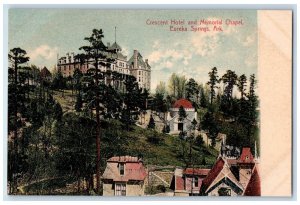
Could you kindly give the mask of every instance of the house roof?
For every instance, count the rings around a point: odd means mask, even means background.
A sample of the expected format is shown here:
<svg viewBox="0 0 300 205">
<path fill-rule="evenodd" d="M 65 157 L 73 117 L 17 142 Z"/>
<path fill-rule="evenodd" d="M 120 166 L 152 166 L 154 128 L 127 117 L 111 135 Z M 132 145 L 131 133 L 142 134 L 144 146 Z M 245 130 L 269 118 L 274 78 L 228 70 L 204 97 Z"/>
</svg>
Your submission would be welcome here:
<svg viewBox="0 0 300 205">
<path fill-rule="evenodd" d="M 125 156 L 122 156 L 118 157 L 113 157 L 108 160 L 107 161 L 107 165 L 105 170 L 102 176 L 104 180 L 105 179 L 110 179 L 114 181 L 120 181 L 124 182 L 132 180 L 143 181 L 145 178 L 147 174 L 145 169 L 141 160 L 140 161 L 137 157 Z M 124 175 L 120 175 L 119 167 L 120 163 L 124 163 L 124 167 L 125 171 L 124 170 Z"/>
<path fill-rule="evenodd" d="M 261 185 L 260 178 L 258 173 L 257 166 L 254 166 L 251 177 L 248 183 L 244 192 L 244 195 L 247 196 L 261 196 Z"/>
<path fill-rule="evenodd" d="M 182 106 L 184 108 L 193 108 L 192 103 L 186 99 L 182 99 L 184 98 L 178 100 L 173 104 L 173 108 L 180 108 Z"/>
<path fill-rule="evenodd" d="M 151 68 L 147 61 L 148 60 L 144 61 L 143 57 L 140 53 L 140 52 L 137 51 L 137 67 L 141 66 L 141 67 L 145 69 L 149 69 Z M 133 65 L 134 64 L 134 60 L 135 54 L 131 55 L 133 56 L 128 60 L 128 64 L 130 65 Z"/>
<path fill-rule="evenodd" d="M 107 49 L 112 50 L 120 50 L 121 52 L 122 48 L 115 42 Z"/>
<path fill-rule="evenodd" d="M 52 76 L 52 75 L 49 70 L 45 67 L 41 70 L 40 75 L 42 76 L 40 77 L 45 77 Z"/>
<path fill-rule="evenodd" d="M 247 148 L 243 148 L 242 151 L 241 155 L 237 162 L 240 163 L 255 163 L 254 160 L 254 158 L 249 147 L 245 147 Z"/>
<path fill-rule="evenodd" d="M 241 184 L 238 181 L 230 169 L 229 165 L 228 165 L 227 161 L 220 156 L 215 164 L 208 174 L 206 178 L 203 180 L 201 188 L 203 192 L 207 193 L 208 192 L 211 190 L 221 182 L 225 180 L 229 180 L 235 185 L 236 189 L 240 192 L 244 189 L 243 188 Z"/>
<path fill-rule="evenodd" d="M 183 172 L 184 174 L 189 175 L 198 175 L 207 176 L 208 172 L 209 174 L 210 169 L 193 168 L 186 168 Z"/>
<path fill-rule="evenodd" d="M 218 159 L 211 170 L 209 172 L 206 178 L 203 180 L 202 185 L 203 189 L 204 189 L 208 188 L 219 174 L 222 170 L 225 163 L 225 162 L 222 157 L 219 157 Z"/>
</svg>

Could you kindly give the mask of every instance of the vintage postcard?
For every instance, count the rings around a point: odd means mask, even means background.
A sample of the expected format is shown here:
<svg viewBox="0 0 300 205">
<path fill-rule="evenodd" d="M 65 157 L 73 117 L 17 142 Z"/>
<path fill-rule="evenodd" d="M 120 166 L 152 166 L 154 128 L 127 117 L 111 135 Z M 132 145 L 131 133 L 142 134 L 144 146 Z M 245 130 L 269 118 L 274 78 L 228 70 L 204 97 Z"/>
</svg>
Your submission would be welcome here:
<svg viewBox="0 0 300 205">
<path fill-rule="evenodd" d="M 292 183 L 291 176 L 291 128 L 292 10 L 271 11 L 255 10 L 112 10 L 90 9 L 48 9 L 10 8 L 8 14 L 8 72 L 7 193 L 11 195 L 69 195 L 190 197 L 217 196 L 290 196 Z M 282 88 L 275 84 L 280 81 Z"/>
</svg>

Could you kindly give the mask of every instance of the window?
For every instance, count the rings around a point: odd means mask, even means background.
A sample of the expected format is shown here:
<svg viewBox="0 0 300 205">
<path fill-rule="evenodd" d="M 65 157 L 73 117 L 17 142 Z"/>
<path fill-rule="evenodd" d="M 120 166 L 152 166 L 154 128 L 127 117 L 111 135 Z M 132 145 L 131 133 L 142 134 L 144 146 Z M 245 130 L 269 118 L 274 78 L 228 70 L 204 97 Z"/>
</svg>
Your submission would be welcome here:
<svg viewBox="0 0 300 205">
<path fill-rule="evenodd" d="M 118 196 L 126 196 L 126 184 L 116 184 L 115 187 L 115 195 Z"/>
<path fill-rule="evenodd" d="M 230 188 L 222 187 L 218 190 L 219 197 L 220 196 L 231 196 L 231 189 Z"/>
<path fill-rule="evenodd" d="M 139 81 L 140 83 L 141 79 L 139 76 Z"/>
<path fill-rule="evenodd" d="M 141 71 L 139 71 L 139 75 L 141 75 Z"/>
<path fill-rule="evenodd" d="M 198 178 L 197 177 L 193 180 L 196 180 L 194 182 L 194 186 L 197 187 L 198 187 Z"/>
<path fill-rule="evenodd" d="M 124 164 L 120 163 L 122 164 L 119 164 L 119 167 L 120 175 L 124 175 Z"/>
</svg>

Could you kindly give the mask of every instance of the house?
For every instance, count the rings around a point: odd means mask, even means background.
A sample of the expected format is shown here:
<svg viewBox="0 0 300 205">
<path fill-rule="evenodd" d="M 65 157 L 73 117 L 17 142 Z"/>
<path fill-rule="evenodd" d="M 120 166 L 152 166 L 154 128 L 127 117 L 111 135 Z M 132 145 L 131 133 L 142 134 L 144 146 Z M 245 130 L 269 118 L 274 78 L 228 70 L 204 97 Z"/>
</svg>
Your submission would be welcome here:
<svg viewBox="0 0 300 205">
<path fill-rule="evenodd" d="M 220 155 L 213 167 L 210 171 L 206 177 L 202 182 L 201 190 L 200 191 L 201 195 L 214 196 L 234 196 L 241 195 L 243 192 L 243 187 L 235 176 L 230 169 L 230 166 L 226 160 L 226 159 L 221 156 Z"/>
<path fill-rule="evenodd" d="M 200 195 L 213 196 L 236 196 L 240 195 L 255 196 L 260 196 L 260 178 L 259 176 L 257 159 L 254 158 L 251 152 L 250 148 L 247 147 L 242 149 L 241 155 L 237 158 L 231 156 L 227 157 L 224 153 L 218 157 L 216 162 L 213 167 L 202 182 L 200 190 Z"/>
<path fill-rule="evenodd" d="M 186 99 L 182 99 L 184 98 L 177 100 L 170 109 L 168 113 L 167 114 L 167 122 L 170 128 L 170 133 L 173 134 L 177 134 L 181 131 L 188 131 L 190 128 L 192 124 L 193 120 L 197 120 L 197 113 L 191 102 Z M 180 119 L 179 112 L 180 107 L 184 107 L 183 108 L 186 114 L 186 118 L 182 119 Z"/>
<path fill-rule="evenodd" d="M 41 68 L 40 75 L 41 79 L 46 82 L 50 82 L 52 78 L 52 75 L 50 71 L 45 67 L 44 66 L 42 70 Z"/>
<path fill-rule="evenodd" d="M 107 165 L 105 170 L 102 176 L 103 188 L 103 196 L 144 196 L 144 191 L 145 179 L 147 175 L 146 170 L 141 159 L 136 158 L 138 157 L 126 156 L 118 156 L 116 157 L 112 157 L 107 160 Z"/>
<path fill-rule="evenodd" d="M 184 169 L 176 168 L 174 174 L 171 184 L 171 189 L 175 190 L 174 191 L 174 196 L 184 196 L 195 195 L 199 195 L 203 179 L 206 177 L 210 170 L 211 169 L 193 168 L 188 168 Z"/>
</svg>

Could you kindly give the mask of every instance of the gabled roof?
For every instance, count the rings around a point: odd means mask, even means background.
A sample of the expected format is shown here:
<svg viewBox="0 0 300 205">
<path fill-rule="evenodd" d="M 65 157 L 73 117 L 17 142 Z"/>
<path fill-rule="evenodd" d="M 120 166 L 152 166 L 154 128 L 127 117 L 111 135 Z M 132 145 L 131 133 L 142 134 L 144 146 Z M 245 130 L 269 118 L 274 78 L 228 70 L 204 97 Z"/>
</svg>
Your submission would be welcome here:
<svg viewBox="0 0 300 205">
<path fill-rule="evenodd" d="M 251 177 L 248 183 L 244 192 L 244 195 L 247 196 L 261 196 L 261 184 L 260 177 L 258 173 L 257 166 L 254 166 Z"/>
<path fill-rule="evenodd" d="M 120 181 L 124 182 L 132 180 L 143 181 L 145 178 L 147 174 L 145 169 L 141 160 L 140 161 L 137 157 L 125 156 L 122 156 L 118 157 L 113 157 L 108 160 L 107 161 L 107 165 L 105 170 L 102 176 L 104 180 L 105 179 L 109 179 L 115 181 Z M 120 175 L 120 173 L 119 169 L 120 163 L 125 165 L 124 166 L 124 175 Z"/>
<path fill-rule="evenodd" d="M 117 50 L 121 51 L 123 49 L 115 42 L 107 49 L 112 50 Z"/>
<path fill-rule="evenodd" d="M 192 103 L 186 99 L 183 98 L 178 100 L 173 104 L 173 108 L 180 108 L 182 106 L 184 108 L 193 108 Z"/>
<path fill-rule="evenodd" d="M 42 78 L 50 76 L 52 76 L 51 72 L 45 67 L 43 67 L 43 68 L 40 73 L 40 74 Z"/>
<path fill-rule="evenodd" d="M 144 61 L 143 57 L 140 53 L 140 52 L 137 51 L 137 67 L 141 66 L 143 69 L 149 69 L 151 68 L 149 64 Z M 134 63 L 134 53 L 131 58 L 128 60 L 128 64 L 131 65 L 135 64 Z"/>
<path fill-rule="evenodd" d="M 223 182 L 225 182 L 232 186 L 235 185 L 235 189 L 238 190 L 240 191 L 238 192 L 242 192 L 243 188 L 241 184 L 238 181 L 230 169 L 230 168 L 227 162 L 220 156 L 215 164 L 208 174 L 206 178 L 203 180 L 201 188 L 202 192 L 204 192 L 206 194 L 212 190 L 220 183 Z"/>
<path fill-rule="evenodd" d="M 254 158 L 249 147 L 245 147 L 247 148 L 243 148 L 242 151 L 241 155 L 238 160 L 237 162 L 240 163 L 255 163 L 254 160 Z"/>
<path fill-rule="evenodd" d="M 219 157 L 218 159 L 211 170 L 209 172 L 207 176 L 203 181 L 202 184 L 202 188 L 206 190 L 212 183 L 216 178 L 222 170 L 225 163 L 225 162 L 222 157 Z"/>
</svg>

